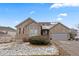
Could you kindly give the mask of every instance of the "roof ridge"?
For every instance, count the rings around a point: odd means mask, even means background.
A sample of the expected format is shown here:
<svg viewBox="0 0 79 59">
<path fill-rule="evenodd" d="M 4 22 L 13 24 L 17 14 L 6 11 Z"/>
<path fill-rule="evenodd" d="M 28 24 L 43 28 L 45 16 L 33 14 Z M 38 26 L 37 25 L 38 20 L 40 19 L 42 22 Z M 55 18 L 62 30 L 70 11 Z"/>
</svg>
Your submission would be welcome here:
<svg viewBox="0 0 79 59">
<path fill-rule="evenodd" d="M 33 20 L 31 21 L 38 23 L 30 17 L 29 17 L 23 21 L 14 27 L 16 27 L 20 25 L 29 20 Z"/>
</svg>

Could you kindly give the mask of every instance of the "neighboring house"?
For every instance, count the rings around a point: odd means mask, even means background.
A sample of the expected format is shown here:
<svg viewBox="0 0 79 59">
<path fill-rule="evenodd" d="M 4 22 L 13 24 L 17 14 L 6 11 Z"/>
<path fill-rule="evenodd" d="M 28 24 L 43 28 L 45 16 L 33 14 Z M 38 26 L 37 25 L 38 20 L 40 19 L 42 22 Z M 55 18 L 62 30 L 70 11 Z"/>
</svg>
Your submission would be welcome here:
<svg viewBox="0 0 79 59">
<path fill-rule="evenodd" d="M 16 35 L 16 30 L 10 27 L 8 27 L 0 26 L 0 43 L 4 43 L 16 41 L 16 38 L 15 40 L 16 37 L 15 38 Z"/>
<path fill-rule="evenodd" d="M 10 27 L 8 27 L 0 26 L 0 36 L 3 35 L 8 35 L 12 37 L 15 37 L 16 33 L 16 30 Z"/>
<path fill-rule="evenodd" d="M 17 30 L 17 37 L 19 40 L 25 38 L 26 38 L 28 42 L 29 37 L 36 36 L 40 36 L 40 35 L 49 37 L 49 39 L 60 40 L 66 40 L 70 38 L 69 34 L 70 30 L 69 28 L 58 22 L 59 23 L 53 22 L 54 23 L 48 22 L 37 22 L 30 18 L 27 19 L 21 23 L 16 26 Z"/>
</svg>

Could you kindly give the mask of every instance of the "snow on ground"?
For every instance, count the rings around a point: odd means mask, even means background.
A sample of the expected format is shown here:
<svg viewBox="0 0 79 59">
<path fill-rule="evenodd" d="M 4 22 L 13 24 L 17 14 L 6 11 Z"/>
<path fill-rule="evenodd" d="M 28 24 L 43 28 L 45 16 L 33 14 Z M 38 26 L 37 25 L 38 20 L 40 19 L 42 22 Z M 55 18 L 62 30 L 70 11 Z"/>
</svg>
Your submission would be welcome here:
<svg viewBox="0 0 79 59">
<path fill-rule="evenodd" d="M 34 56 L 35 54 L 35 56 L 40 55 L 59 55 L 59 51 L 54 45 L 46 46 L 42 46 L 32 45 L 28 43 L 21 43 L 14 42 L 10 43 L 0 44 L 0 56 L 32 56 L 30 55 Z"/>
</svg>

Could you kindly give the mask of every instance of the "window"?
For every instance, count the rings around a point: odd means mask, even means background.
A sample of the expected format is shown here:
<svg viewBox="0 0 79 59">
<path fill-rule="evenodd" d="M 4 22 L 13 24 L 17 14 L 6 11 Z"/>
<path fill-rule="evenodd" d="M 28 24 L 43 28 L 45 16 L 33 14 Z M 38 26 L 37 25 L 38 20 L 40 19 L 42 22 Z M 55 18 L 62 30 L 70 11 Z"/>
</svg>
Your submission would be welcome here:
<svg viewBox="0 0 79 59">
<path fill-rule="evenodd" d="M 21 32 L 21 28 L 19 28 L 19 35 Z"/>
<path fill-rule="evenodd" d="M 33 29 L 34 28 L 30 25 L 29 24 L 29 29 Z"/>
<path fill-rule="evenodd" d="M 30 29 L 29 34 L 29 36 L 37 36 L 38 32 L 38 30 L 36 29 Z"/>
<path fill-rule="evenodd" d="M 24 27 L 23 29 L 23 35 L 24 33 Z"/>
<path fill-rule="evenodd" d="M 32 34 L 34 36 L 36 36 L 38 33 L 37 29 L 33 29 Z"/>
</svg>

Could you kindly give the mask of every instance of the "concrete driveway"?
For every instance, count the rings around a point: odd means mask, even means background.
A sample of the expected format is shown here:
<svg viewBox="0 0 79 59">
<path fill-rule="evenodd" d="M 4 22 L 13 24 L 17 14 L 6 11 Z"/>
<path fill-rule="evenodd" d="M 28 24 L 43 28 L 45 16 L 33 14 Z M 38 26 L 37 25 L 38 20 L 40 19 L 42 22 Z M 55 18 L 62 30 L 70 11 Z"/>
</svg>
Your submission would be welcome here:
<svg viewBox="0 0 79 59">
<path fill-rule="evenodd" d="M 67 54 L 68 52 L 68 55 L 75 56 L 79 56 L 79 41 L 54 41 L 54 42 L 57 46 L 62 48 L 65 52 L 63 52 Z"/>
</svg>

